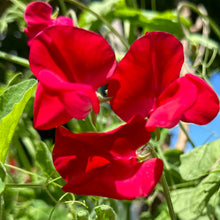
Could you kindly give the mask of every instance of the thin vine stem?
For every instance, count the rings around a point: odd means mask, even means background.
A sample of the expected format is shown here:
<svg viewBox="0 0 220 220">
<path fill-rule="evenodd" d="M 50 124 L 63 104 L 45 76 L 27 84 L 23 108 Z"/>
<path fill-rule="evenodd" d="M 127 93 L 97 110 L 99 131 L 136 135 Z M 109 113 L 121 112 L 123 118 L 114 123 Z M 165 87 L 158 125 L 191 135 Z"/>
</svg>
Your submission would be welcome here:
<svg viewBox="0 0 220 220">
<path fill-rule="evenodd" d="M 171 220 L 176 220 L 176 218 L 172 203 L 172 200 L 171 200 L 169 188 L 165 177 L 164 172 L 161 177 L 160 182 L 162 186 L 165 198 L 166 198 L 168 208 Z M 152 147 L 151 150 L 152 156 L 158 158 L 158 156 L 154 149 Z"/>
<path fill-rule="evenodd" d="M 163 188 L 164 193 L 167 203 L 168 207 L 171 220 L 176 220 L 176 218 L 172 203 L 171 199 L 170 194 L 169 188 L 164 174 L 162 174 L 160 181 Z"/>
<path fill-rule="evenodd" d="M 191 144 L 193 148 L 196 148 L 195 144 L 193 142 L 185 129 L 181 122 L 179 122 L 179 125 L 181 129 L 184 133 L 186 136 L 189 143 Z"/>
<path fill-rule="evenodd" d="M 122 42 L 126 49 L 129 49 L 129 45 L 125 39 L 118 32 L 104 17 L 98 14 L 85 5 L 75 0 L 64 0 L 70 3 L 74 4 L 83 9 L 88 11 L 95 16 L 107 26 L 120 40 Z"/>
<path fill-rule="evenodd" d="M 42 179 L 43 180 L 45 180 L 45 177 L 43 177 L 37 174 L 23 169 L 9 164 L 4 164 L 5 167 L 11 168 L 19 171 L 25 173 L 29 175 L 35 176 Z"/>
<path fill-rule="evenodd" d="M 207 20 L 208 20 L 210 26 L 216 35 L 220 38 L 220 29 L 216 23 L 208 16 L 199 11 L 196 5 L 192 3 L 188 2 L 183 2 L 179 3 L 179 4 L 177 8 L 178 14 L 178 19 L 181 25 L 183 25 L 181 21 L 180 20 L 180 13 L 183 7 L 187 7 L 189 8 L 202 17 Z"/>
<path fill-rule="evenodd" d="M 2 51 L 0 51 L 0 58 L 6 60 L 20 65 L 25 67 L 29 68 L 29 61 L 26 59 L 18 56 L 12 55 Z"/>
<path fill-rule="evenodd" d="M 44 186 L 41 184 L 27 184 L 29 183 L 22 184 L 18 184 L 8 183 L 10 184 L 5 184 L 5 187 L 12 188 L 41 188 Z"/>
</svg>

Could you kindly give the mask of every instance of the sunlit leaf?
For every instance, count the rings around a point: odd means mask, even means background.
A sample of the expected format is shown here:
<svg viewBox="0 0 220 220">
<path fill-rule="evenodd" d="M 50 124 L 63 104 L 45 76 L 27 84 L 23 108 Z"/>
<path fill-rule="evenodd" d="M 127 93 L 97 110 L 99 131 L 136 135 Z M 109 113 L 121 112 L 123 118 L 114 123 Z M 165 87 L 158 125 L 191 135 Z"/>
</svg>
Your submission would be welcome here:
<svg viewBox="0 0 220 220">
<path fill-rule="evenodd" d="M 210 199 L 214 194 L 218 192 L 220 184 L 220 174 L 218 173 L 211 173 L 211 174 L 201 181 L 199 185 L 196 187 L 192 193 L 192 197 L 191 202 L 193 205 L 191 205 L 193 212 L 199 214 L 197 215 L 201 214 L 205 207 L 207 207 L 207 205 Z"/>
<path fill-rule="evenodd" d="M 12 86 L 7 89 L 0 97 L 0 161 L 4 162 L 5 160 L 8 149 L 15 130 L 19 120 L 28 101 L 30 99 L 34 92 L 36 88 L 37 81 L 33 79 L 30 80 L 27 80 L 20 83 Z"/>
<path fill-rule="evenodd" d="M 194 188 L 187 188 L 183 189 L 180 189 L 176 190 L 171 193 L 172 202 L 174 207 L 175 212 L 181 220 L 182 219 L 186 219 L 188 220 L 197 219 L 198 215 L 197 214 L 193 212 L 193 205 L 197 205 L 191 202 L 191 198 L 193 191 L 194 193 Z"/>
<path fill-rule="evenodd" d="M 212 142 L 196 148 L 189 152 L 180 156 L 181 166 L 180 164 L 179 170 L 181 175 L 183 179 L 187 180 L 191 180 L 196 179 L 205 175 L 207 175 L 210 170 L 210 169 L 214 169 L 215 164 L 220 157 L 220 139 L 217 140 Z"/>
</svg>

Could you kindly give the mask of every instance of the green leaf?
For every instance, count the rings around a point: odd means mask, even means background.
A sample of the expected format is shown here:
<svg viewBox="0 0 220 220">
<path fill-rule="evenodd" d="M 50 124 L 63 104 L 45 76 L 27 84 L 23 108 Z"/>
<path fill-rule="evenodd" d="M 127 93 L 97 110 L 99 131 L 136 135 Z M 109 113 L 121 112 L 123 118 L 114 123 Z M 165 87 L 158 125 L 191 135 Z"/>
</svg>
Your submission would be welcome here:
<svg viewBox="0 0 220 220">
<path fill-rule="evenodd" d="M 12 138 L 17 125 L 20 118 L 27 103 L 33 94 L 36 88 L 37 81 L 33 79 L 29 80 L 27 80 L 20 83 L 12 86 L 7 89 L 0 97 L 0 161 L 4 162 L 6 157 L 7 152 Z"/>
<path fill-rule="evenodd" d="M 191 202 L 192 197 L 192 193 L 193 193 L 195 189 L 193 188 L 188 188 L 184 189 L 178 189 L 172 192 L 171 195 L 173 205 L 175 213 L 178 215 L 179 219 L 186 220 L 191 220 L 200 219 L 198 215 L 199 214 L 194 213 L 193 210 L 193 206 L 197 204 L 195 204 Z M 206 219 L 208 220 L 208 218 Z"/>
<path fill-rule="evenodd" d="M 53 173 L 55 172 L 55 170 L 52 159 L 51 153 L 48 148 L 46 144 L 44 142 L 40 142 L 38 146 L 37 147 L 36 157 L 37 161 L 39 164 L 39 165 L 44 172 L 45 173 L 49 176 Z"/>
<path fill-rule="evenodd" d="M 201 182 L 194 190 L 192 194 L 192 198 L 191 203 L 193 204 L 192 209 L 194 213 L 201 214 L 205 207 L 207 207 L 207 205 L 211 197 L 216 193 L 218 193 L 219 188 L 220 184 L 220 175 L 217 173 L 212 173 L 209 175 L 204 179 Z M 218 167 L 220 167 L 219 165 Z"/>
<path fill-rule="evenodd" d="M 99 205 L 101 206 L 96 206 L 95 209 L 95 211 L 97 215 L 97 220 L 114 220 L 116 219 L 116 215 L 114 211 L 110 206 L 106 205 Z"/>
<path fill-rule="evenodd" d="M 196 148 L 191 151 L 190 152 L 180 156 L 181 166 L 180 164 L 179 170 L 181 175 L 183 179 L 188 180 L 193 180 L 208 174 L 211 168 L 213 169 L 215 164 L 220 157 L 220 139 L 217 140 L 212 142 Z"/>
</svg>

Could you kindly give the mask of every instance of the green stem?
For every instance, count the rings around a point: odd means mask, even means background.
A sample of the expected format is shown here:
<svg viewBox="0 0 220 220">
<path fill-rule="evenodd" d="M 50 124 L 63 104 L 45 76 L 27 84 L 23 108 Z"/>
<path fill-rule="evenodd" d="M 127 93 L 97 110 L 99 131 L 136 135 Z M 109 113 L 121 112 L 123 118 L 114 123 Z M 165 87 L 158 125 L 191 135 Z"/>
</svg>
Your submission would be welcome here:
<svg viewBox="0 0 220 220">
<path fill-rule="evenodd" d="M 181 122 L 179 122 L 179 125 L 182 130 L 186 136 L 187 138 L 187 139 L 194 149 L 195 148 L 196 148 L 195 144 L 193 142 L 185 129 Z"/>
<path fill-rule="evenodd" d="M 164 193 L 167 203 L 171 220 L 176 220 L 176 218 L 173 207 L 171 199 L 168 185 L 164 174 L 162 174 L 160 181 L 163 188 Z"/>
<path fill-rule="evenodd" d="M 9 188 L 9 187 L 12 188 L 41 188 L 44 186 L 41 184 L 30 184 L 24 183 L 26 184 L 6 184 L 5 186 Z"/>
<path fill-rule="evenodd" d="M 23 58 L 13 55 L 0 51 L 0 58 L 14 63 L 18 64 L 22 66 L 30 68 L 29 67 L 29 61 L 27 59 Z"/>
<path fill-rule="evenodd" d="M 110 23 L 103 17 L 98 14 L 85 5 L 75 0 L 64 0 L 66 1 L 76 5 L 83 9 L 88 11 L 98 18 L 101 21 L 118 37 L 125 47 L 127 49 L 129 49 L 129 45 L 125 39 L 118 33 L 116 29 L 114 29 Z"/>
<path fill-rule="evenodd" d="M 25 173 L 29 175 L 32 175 L 42 179 L 45 180 L 45 178 L 35 173 L 22 169 L 18 167 L 7 164 L 4 164 L 5 167 L 11 168 L 19 171 Z"/>
<path fill-rule="evenodd" d="M 59 0 L 59 3 L 63 14 L 66 15 L 67 9 L 65 4 L 63 0 Z"/>
<path fill-rule="evenodd" d="M 166 198 L 168 208 L 171 219 L 172 220 L 176 220 L 176 218 L 172 203 L 170 195 L 169 187 L 168 186 L 164 173 L 163 173 L 160 180 L 161 184 L 163 188 L 165 198 Z M 158 156 L 154 149 L 152 147 L 151 150 L 152 156 L 158 158 Z"/>
</svg>

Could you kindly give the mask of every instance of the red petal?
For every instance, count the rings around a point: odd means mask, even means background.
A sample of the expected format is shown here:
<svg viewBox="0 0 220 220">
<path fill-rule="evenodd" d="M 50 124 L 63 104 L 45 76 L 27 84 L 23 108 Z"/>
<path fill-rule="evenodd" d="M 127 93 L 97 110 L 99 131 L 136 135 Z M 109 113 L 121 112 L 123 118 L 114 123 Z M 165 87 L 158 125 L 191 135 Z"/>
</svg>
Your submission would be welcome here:
<svg viewBox="0 0 220 220">
<path fill-rule="evenodd" d="M 87 84 L 92 86 L 95 90 L 99 87 L 106 84 L 106 83 L 112 75 L 116 66 L 116 62 L 114 53 L 105 39 L 98 34 L 75 27 L 65 26 L 54 26 L 44 30 L 42 33 L 32 40 L 29 59 L 32 72 L 33 72 L 37 78 L 39 73 L 43 68 L 49 70 L 55 73 L 65 80 L 70 82 Z"/>
<path fill-rule="evenodd" d="M 109 170 L 105 169 L 100 169 L 96 171 L 90 179 L 85 179 L 87 181 L 81 182 L 77 185 L 75 185 L 73 180 L 66 184 L 63 188 L 64 191 L 71 192 L 83 195 L 91 195 L 108 197 L 116 199 L 122 199 L 131 200 L 137 197 L 144 197 L 149 195 L 159 181 L 162 174 L 163 168 L 163 161 L 157 158 L 148 160 L 142 163 L 137 163 L 131 167 L 127 165 L 127 167 L 122 164 L 116 162 L 113 167 Z M 114 177 L 116 173 L 120 173 L 122 179 L 116 180 Z M 125 180 L 122 178 L 126 176 Z"/>
<path fill-rule="evenodd" d="M 33 38 L 36 34 L 46 27 L 52 24 L 52 22 L 51 15 L 53 10 L 51 6 L 50 5 L 46 3 L 41 1 L 36 1 L 38 2 L 33 2 L 27 5 L 24 15 L 24 18 L 27 24 L 28 29 L 27 27 L 26 31 L 28 35 L 29 39 Z"/>
<path fill-rule="evenodd" d="M 145 129 L 145 120 L 138 116 L 126 124 L 110 132 L 104 133 L 85 133 L 75 134 L 62 127 L 58 127 L 56 131 L 55 146 L 53 152 L 53 158 L 55 167 L 60 174 L 68 183 L 62 188 L 67 191 L 79 194 L 103 196 L 119 199 L 132 199 L 136 197 L 148 195 L 157 183 L 162 173 L 163 167 L 162 161 L 158 159 L 154 159 L 141 163 L 138 162 L 135 154 L 136 150 L 150 139 L 150 134 Z"/>
<path fill-rule="evenodd" d="M 214 119 L 218 113 L 219 111 L 219 100 L 216 94 L 212 88 L 203 80 L 198 77 L 191 74 L 187 74 L 186 77 L 189 80 L 196 86 L 197 92 L 197 97 L 196 101 L 192 107 L 187 111 L 186 111 L 181 119 L 182 121 L 194 123 L 199 125 L 203 125 L 208 123 Z"/>
<path fill-rule="evenodd" d="M 173 35 L 163 32 L 153 32 L 147 34 L 134 42 L 125 56 L 119 64 L 115 74 L 109 84 L 108 91 L 110 97 L 114 97 L 111 100 L 111 105 L 116 114 L 124 120 L 127 121 L 135 114 L 139 114 L 144 117 L 148 116 L 156 102 L 156 100 L 169 84 L 178 78 L 182 64 L 184 59 L 182 45 Z"/>
<path fill-rule="evenodd" d="M 52 20 L 51 15 L 53 10 L 51 6 L 47 3 L 41 1 L 37 1 L 31 3 L 27 5 L 24 15 L 24 18 L 27 24 L 27 28 L 25 28 L 25 31 L 27 35 L 29 40 L 28 44 L 30 47 L 30 40 L 34 37 L 41 31 L 47 27 L 53 25 L 68 25 L 73 26 L 73 22 L 70 18 L 62 16 Z"/>
<path fill-rule="evenodd" d="M 35 112 L 34 116 L 35 120 L 35 127 L 39 129 L 46 129 L 58 126 L 68 122 L 72 118 L 82 119 L 87 117 L 87 116 L 93 107 L 95 113 L 98 113 L 99 109 L 99 102 L 95 92 L 89 85 L 73 83 L 66 82 L 58 76 L 51 72 L 46 70 L 40 72 L 38 76 L 39 80 L 43 88 L 42 92 L 36 94 L 36 98 L 38 101 L 35 102 L 35 109 L 39 109 Z M 54 111 L 54 114 L 51 114 L 51 109 L 55 109 L 53 108 L 60 109 L 60 111 Z M 58 114 L 68 115 L 68 117 L 61 118 Z M 40 100 L 46 98 L 47 105 L 44 102 L 44 100 Z M 54 121 L 53 117 L 58 119 Z M 46 92 L 46 95 L 42 94 Z"/>
<path fill-rule="evenodd" d="M 45 91 L 41 83 L 38 83 L 34 104 L 34 126 L 35 128 L 44 130 L 52 128 L 57 126 L 60 124 L 64 124 L 68 121 L 72 119 L 71 115 L 70 115 L 65 111 L 65 107 L 59 98 L 56 96 L 51 95 Z M 50 107 L 53 106 L 52 108 Z"/>
<path fill-rule="evenodd" d="M 196 100 L 197 94 L 197 90 L 193 83 L 185 77 L 181 77 L 173 83 L 163 92 L 159 98 L 155 109 L 150 116 L 148 121 L 147 123 L 147 127 L 157 127 L 155 126 L 169 128 L 173 127 L 180 121 L 183 116 L 184 113 L 193 105 Z"/>
</svg>

